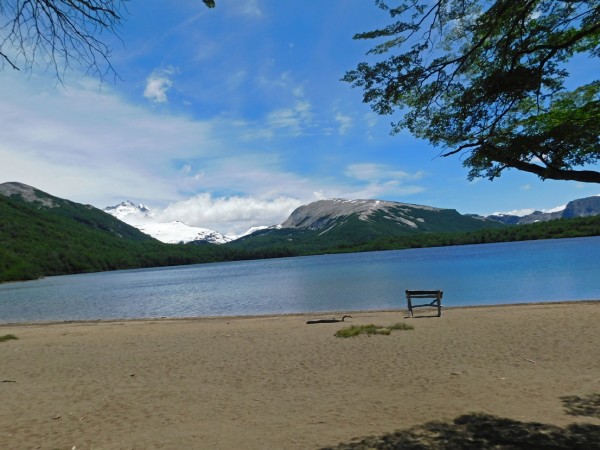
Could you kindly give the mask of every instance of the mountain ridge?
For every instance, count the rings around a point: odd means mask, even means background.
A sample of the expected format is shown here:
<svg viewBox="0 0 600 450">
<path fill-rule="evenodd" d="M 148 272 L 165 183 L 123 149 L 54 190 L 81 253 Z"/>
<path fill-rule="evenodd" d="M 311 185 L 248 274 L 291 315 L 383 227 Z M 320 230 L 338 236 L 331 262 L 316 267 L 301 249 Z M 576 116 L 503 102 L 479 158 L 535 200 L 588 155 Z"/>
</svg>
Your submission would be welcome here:
<svg viewBox="0 0 600 450">
<path fill-rule="evenodd" d="M 468 217 L 481 221 L 472 223 L 466 227 L 473 230 L 483 223 L 489 225 L 489 220 L 506 225 L 521 225 L 562 218 L 585 217 L 600 214 L 600 195 L 570 201 L 561 211 L 536 211 L 523 215 L 500 213 L 484 216 L 473 214 L 461 214 L 451 209 L 408 203 L 371 199 L 350 199 L 336 198 L 316 201 L 299 207 L 291 213 L 286 220 L 276 225 L 256 227 L 241 235 L 224 235 L 212 229 L 187 225 L 181 221 L 157 222 L 157 213 L 142 203 L 136 204 L 128 200 L 114 206 L 109 206 L 99 210 L 89 205 L 83 205 L 91 211 L 102 211 L 148 236 L 165 243 L 200 243 L 225 244 L 258 233 L 263 234 L 275 229 L 302 229 L 321 230 L 320 233 L 326 233 L 331 230 L 321 228 L 326 225 L 332 229 L 338 227 L 351 216 L 356 215 L 358 220 L 365 221 L 395 222 L 397 228 L 406 231 L 426 231 L 430 232 L 451 231 L 465 231 L 466 220 L 462 219 L 463 227 L 452 226 L 446 227 L 432 219 L 435 214 L 445 215 L 450 222 L 455 222 L 458 217 L 464 218 Z M 0 194 L 10 197 L 18 197 L 41 208 L 58 208 L 66 200 L 58 198 L 20 182 L 8 182 L 0 184 Z M 111 228 L 118 234 L 123 227 L 119 224 Z M 81 214 L 74 214 L 81 220 Z M 96 222 L 105 222 L 105 218 Z M 448 216 L 454 214 L 453 219 Z"/>
<path fill-rule="evenodd" d="M 303 228 L 313 230 L 319 230 L 336 222 L 336 220 L 354 216 L 360 221 L 371 222 L 375 220 L 388 221 L 407 231 L 435 231 L 449 231 L 447 227 L 453 228 L 450 221 L 447 226 L 430 225 L 429 221 L 437 215 L 443 215 L 445 219 L 462 220 L 465 228 L 476 228 L 488 219 L 463 215 L 453 209 L 439 208 L 428 206 L 397 202 L 367 199 L 351 200 L 347 199 L 335 198 L 327 200 L 321 200 L 301 206 L 292 212 L 288 219 L 281 224 L 280 228 Z"/>
<path fill-rule="evenodd" d="M 90 205 L 85 205 L 74 202 L 51 195 L 31 186 L 17 182 L 0 183 L 0 194 L 13 200 L 35 208 L 39 210 L 43 210 L 52 215 L 63 217 L 70 219 L 85 225 L 114 235 L 118 237 L 141 241 L 154 240 L 153 238 L 142 232 L 138 229 L 117 219 Z"/>
<path fill-rule="evenodd" d="M 21 183 L 0 183 L 0 282 L 33 279 L 43 276 L 149 267 L 157 267 L 223 261 L 285 257 L 315 254 L 413 248 L 569 237 L 600 236 L 600 216 L 555 220 L 516 227 L 461 214 L 453 210 L 390 202 L 361 200 L 355 201 L 338 199 L 302 206 L 290 220 L 295 228 L 276 226 L 256 231 L 251 235 L 223 245 L 212 245 L 199 240 L 192 243 L 201 245 L 174 245 L 162 243 L 99 209 L 56 197 Z M 571 209 L 573 214 L 592 214 L 592 210 L 576 204 Z"/>
<path fill-rule="evenodd" d="M 557 210 L 550 212 L 545 212 L 537 210 L 525 215 L 506 214 L 498 213 L 484 217 L 507 224 L 514 225 L 520 225 L 552 220 L 563 218 L 588 217 L 594 216 L 600 214 L 600 196 L 592 196 L 569 201 L 561 210 Z"/>
<path fill-rule="evenodd" d="M 474 214 L 461 214 L 452 209 L 407 203 L 373 199 L 353 199 L 335 198 L 315 201 L 298 207 L 280 224 L 256 227 L 241 235 L 223 235 L 217 231 L 206 228 L 189 226 L 180 221 L 163 222 L 157 223 L 152 221 L 156 216 L 153 211 L 141 203 L 137 205 L 130 201 L 125 201 L 118 205 L 104 208 L 107 212 L 165 243 L 204 243 L 223 244 L 247 237 L 257 232 L 264 234 L 270 230 L 293 229 L 321 229 L 323 224 L 329 224 L 334 227 L 339 225 L 344 218 L 356 214 L 359 220 L 383 220 L 394 221 L 415 231 L 461 231 L 453 228 L 443 230 L 440 226 L 431 227 L 426 225 L 425 218 L 413 212 L 427 212 L 431 220 L 431 214 L 452 211 L 456 214 L 485 222 L 492 221 L 506 225 L 521 225 L 562 218 L 585 217 L 600 214 L 600 196 L 573 200 L 559 210 L 547 212 L 536 211 L 523 215 L 504 213 L 497 213 L 485 216 Z M 320 232 L 327 233 L 328 229 Z"/>
<path fill-rule="evenodd" d="M 376 200 L 348 200 L 339 199 L 321 200 L 298 207 L 282 224 L 252 233 L 228 244 L 234 247 L 254 249 L 263 249 L 273 247 L 298 248 L 316 253 L 334 248 L 346 248 L 372 241 L 397 237 L 417 236 L 422 234 L 468 232 L 507 226 L 501 223 L 483 218 L 460 214 L 455 210 L 396 202 Z"/>
</svg>

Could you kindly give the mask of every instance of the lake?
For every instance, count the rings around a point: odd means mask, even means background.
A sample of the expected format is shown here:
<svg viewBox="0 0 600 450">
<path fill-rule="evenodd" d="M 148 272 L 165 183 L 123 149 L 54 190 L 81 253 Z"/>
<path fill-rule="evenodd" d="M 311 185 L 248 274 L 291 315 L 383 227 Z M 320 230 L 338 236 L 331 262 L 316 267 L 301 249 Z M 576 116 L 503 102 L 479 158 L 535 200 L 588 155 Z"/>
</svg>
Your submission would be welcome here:
<svg viewBox="0 0 600 450">
<path fill-rule="evenodd" d="M 588 300 L 600 298 L 600 237 L 475 245 L 247 261 L 133 270 L 50 277 L 40 280 L 0 285 L 0 323 L 50 321 L 241 315 L 259 315 L 307 312 L 373 310 L 406 308 L 404 290 L 409 289 L 444 290 L 444 306 L 458 306 L 550 301 Z"/>
</svg>

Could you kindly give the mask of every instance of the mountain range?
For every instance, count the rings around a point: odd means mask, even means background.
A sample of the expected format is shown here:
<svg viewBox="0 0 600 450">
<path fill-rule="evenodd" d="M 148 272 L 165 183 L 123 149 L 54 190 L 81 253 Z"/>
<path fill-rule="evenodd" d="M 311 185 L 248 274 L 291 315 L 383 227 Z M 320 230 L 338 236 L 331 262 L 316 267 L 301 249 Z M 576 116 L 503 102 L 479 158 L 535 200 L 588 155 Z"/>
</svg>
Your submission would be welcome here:
<svg viewBox="0 0 600 450">
<path fill-rule="evenodd" d="M 495 214 L 486 217 L 489 219 L 496 220 L 503 223 L 513 225 L 519 225 L 552 220 L 563 218 L 588 217 L 600 214 L 600 196 L 593 196 L 571 201 L 562 208 L 558 208 L 551 212 L 535 211 L 531 213 L 523 215 L 505 214 Z"/>
<path fill-rule="evenodd" d="M 565 218 L 594 216 L 600 213 L 600 195 L 571 201 L 566 205 L 551 212 L 534 211 L 523 215 L 497 213 L 492 215 L 484 216 L 472 214 L 462 215 L 454 210 L 420 205 L 378 200 L 357 200 L 337 199 L 323 200 L 301 206 L 291 213 L 289 218 L 280 224 L 252 228 L 242 235 L 225 235 L 210 229 L 190 226 L 178 221 L 164 222 L 156 221 L 157 214 L 144 205 L 126 201 L 114 206 L 104 208 L 104 211 L 129 224 L 136 227 L 145 233 L 165 243 L 201 243 L 224 244 L 252 235 L 256 237 L 268 235 L 275 236 L 287 236 L 283 239 L 291 239 L 290 235 L 297 235 L 320 230 L 316 238 L 337 227 L 336 235 L 345 224 L 357 220 L 370 224 L 360 236 L 369 239 L 380 233 L 394 235 L 399 233 L 472 231 L 477 229 L 497 226 L 497 222 L 507 225 L 520 225 Z"/>
<path fill-rule="evenodd" d="M 222 244 L 238 240 L 253 234 L 283 234 L 277 230 L 286 229 L 285 235 L 289 238 L 289 234 L 302 234 L 306 231 L 320 230 L 318 237 L 335 228 L 336 232 L 331 234 L 347 233 L 346 229 L 349 225 L 364 229 L 355 236 L 361 239 L 371 239 L 380 234 L 395 235 L 416 232 L 437 232 L 470 231 L 482 228 L 498 226 L 498 224 L 483 217 L 463 215 L 453 210 L 389 201 L 332 199 L 318 201 L 297 208 L 286 221 L 280 224 L 252 228 L 242 235 L 225 235 L 210 229 L 189 226 L 179 221 L 163 222 L 157 221 L 157 214 L 144 205 L 126 201 L 114 206 L 106 207 L 103 211 L 139 229 L 143 232 L 165 243 L 201 243 Z"/>
<path fill-rule="evenodd" d="M 493 218 L 459 214 L 456 210 L 388 201 L 332 199 L 319 201 L 299 207 L 282 223 L 258 230 L 220 245 L 211 245 L 210 242 L 219 242 L 219 236 L 210 230 L 188 227 L 178 222 L 170 223 L 172 233 L 179 233 L 177 226 L 181 225 L 181 235 L 162 236 L 164 241 L 181 242 L 189 239 L 189 245 L 166 244 L 141 231 L 156 219 L 149 208 L 128 202 L 109 209 L 110 214 L 94 207 L 59 198 L 22 183 L 0 183 L 0 281 L 31 279 L 41 276 L 121 269 L 329 253 L 498 242 L 536 239 L 600 235 L 600 218 L 597 197 L 572 201 L 561 213 L 561 218 L 577 216 L 583 217 L 511 226 Z M 136 216 L 137 228 L 118 219 L 119 216 Z M 536 216 L 546 220 L 553 216 L 540 213 Z M 189 232 L 188 238 L 180 237 Z M 153 223 L 159 228 L 164 225 Z"/>
<path fill-rule="evenodd" d="M 249 249 L 261 249 L 277 247 L 301 248 L 305 251 L 315 253 L 338 251 L 366 243 L 385 239 L 427 235 L 434 233 L 461 233 L 507 227 L 502 223 L 484 218 L 460 214 L 455 210 L 388 201 L 368 200 L 331 199 L 318 201 L 299 207 L 281 224 L 258 231 L 230 243 L 231 246 Z"/>
</svg>

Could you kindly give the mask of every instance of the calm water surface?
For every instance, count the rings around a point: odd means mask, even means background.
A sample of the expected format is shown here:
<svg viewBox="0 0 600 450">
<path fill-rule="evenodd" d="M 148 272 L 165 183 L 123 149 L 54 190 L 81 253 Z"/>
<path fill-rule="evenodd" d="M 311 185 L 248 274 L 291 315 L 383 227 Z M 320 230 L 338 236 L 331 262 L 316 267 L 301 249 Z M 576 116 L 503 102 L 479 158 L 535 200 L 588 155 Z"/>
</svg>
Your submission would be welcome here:
<svg viewBox="0 0 600 450">
<path fill-rule="evenodd" d="M 389 309 L 405 307 L 404 289 L 443 289 L 445 306 L 479 305 L 507 303 L 600 299 L 600 237 L 583 238 L 362 253 L 209 264 L 52 277 L 35 281 L 0 285 L 0 323 L 16 322 L 238 315 L 257 315 L 279 313 Z"/>
</svg>

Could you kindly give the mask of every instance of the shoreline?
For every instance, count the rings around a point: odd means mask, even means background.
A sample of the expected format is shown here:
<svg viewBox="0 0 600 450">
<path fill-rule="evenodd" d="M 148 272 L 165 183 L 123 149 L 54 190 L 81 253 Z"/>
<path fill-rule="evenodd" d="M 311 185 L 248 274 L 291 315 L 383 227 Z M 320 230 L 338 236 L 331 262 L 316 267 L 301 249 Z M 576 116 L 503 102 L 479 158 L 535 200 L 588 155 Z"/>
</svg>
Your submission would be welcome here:
<svg viewBox="0 0 600 450">
<path fill-rule="evenodd" d="M 351 448 L 371 436 L 382 443 L 391 432 L 397 438 L 415 436 L 436 441 L 440 428 L 472 440 L 460 423 L 480 424 L 483 430 L 505 427 L 529 439 L 522 448 L 534 448 L 543 435 L 596 442 L 600 436 L 600 334 L 600 302 L 596 300 L 446 308 L 441 319 L 423 308 L 411 319 L 406 318 L 406 310 L 356 312 L 343 323 L 306 324 L 304 320 L 333 313 L 316 313 L 270 316 L 248 316 L 2 325 L 1 334 L 14 334 L 19 339 L 0 342 L 0 448 L 9 450 L 27 448 L 125 449 L 142 448 L 286 449 Z M 400 322 L 413 325 L 414 330 L 392 331 L 389 336 L 360 336 L 344 339 L 333 336 L 337 330 L 354 325 L 389 325 Z M 494 432 L 487 448 L 503 444 L 492 440 L 503 434 Z"/>
<path fill-rule="evenodd" d="M 58 321 L 4 322 L 0 322 L 0 327 L 39 326 L 47 326 L 67 324 L 106 324 L 126 322 L 181 321 L 197 321 L 225 319 L 230 320 L 236 319 L 277 318 L 305 316 L 311 317 L 350 314 L 373 313 L 396 313 L 407 311 L 406 304 L 403 307 L 394 309 L 368 310 L 337 310 L 318 312 L 300 312 L 265 314 L 241 315 L 209 316 L 169 317 L 128 318 L 100 319 L 80 319 Z M 487 304 L 481 305 L 443 306 L 442 312 L 452 310 L 486 308 L 519 307 L 537 305 L 550 305 L 591 304 L 600 303 L 600 299 L 587 299 L 585 300 L 565 300 L 532 302 Z"/>
</svg>

